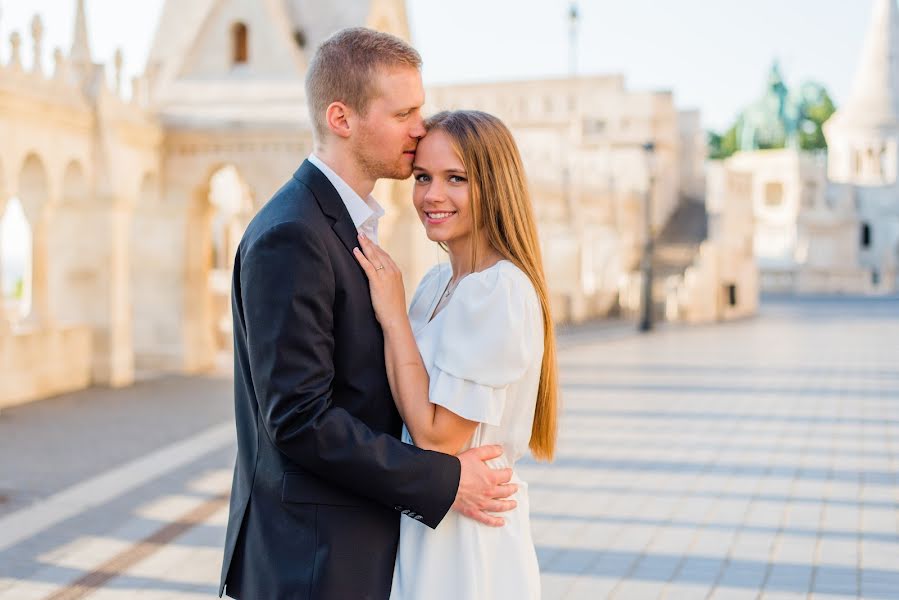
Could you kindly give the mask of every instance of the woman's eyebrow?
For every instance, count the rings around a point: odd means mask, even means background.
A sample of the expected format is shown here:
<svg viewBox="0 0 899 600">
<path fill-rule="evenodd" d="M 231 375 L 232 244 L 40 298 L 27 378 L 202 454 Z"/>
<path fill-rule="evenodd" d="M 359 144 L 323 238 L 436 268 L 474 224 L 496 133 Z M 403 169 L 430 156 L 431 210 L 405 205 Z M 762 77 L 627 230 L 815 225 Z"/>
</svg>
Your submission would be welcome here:
<svg viewBox="0 0 899 600">
<path fill-rule="evenodd" d="M 466 174 L 466 171 L 464 169 L 452 168 L 448 168 L 437 172 L 449 173 L 453 173 Z M 413 165 L 413 171 L 420 171 L 429 172 L 429 170 L 421 166 L 417 165 Z"/>
</svg>

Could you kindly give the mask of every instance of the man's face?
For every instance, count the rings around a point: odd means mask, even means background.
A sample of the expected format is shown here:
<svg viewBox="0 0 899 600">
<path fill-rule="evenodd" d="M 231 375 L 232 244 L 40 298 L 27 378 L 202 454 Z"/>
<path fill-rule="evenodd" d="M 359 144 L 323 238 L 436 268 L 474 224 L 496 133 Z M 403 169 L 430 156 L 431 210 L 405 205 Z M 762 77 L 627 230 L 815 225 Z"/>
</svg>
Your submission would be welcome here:
<svg viewBox="0 0 899 600">
<path fill-rule="evenodd" d="M 376 86 L 379 92 L 370 102 L 365 116 L 359 118 L 356 124 L 356 135 L 351 137 L 354 156 L 358 163 L 371 178 L 407 179 L 411 174 L 413 161 L 419 139 L 424 136 L 425 131 L 420 109 L 424 102 L 424 91 L 419 70 L 407 66 L 379 71 L 376 80 Z"/>
</svg>

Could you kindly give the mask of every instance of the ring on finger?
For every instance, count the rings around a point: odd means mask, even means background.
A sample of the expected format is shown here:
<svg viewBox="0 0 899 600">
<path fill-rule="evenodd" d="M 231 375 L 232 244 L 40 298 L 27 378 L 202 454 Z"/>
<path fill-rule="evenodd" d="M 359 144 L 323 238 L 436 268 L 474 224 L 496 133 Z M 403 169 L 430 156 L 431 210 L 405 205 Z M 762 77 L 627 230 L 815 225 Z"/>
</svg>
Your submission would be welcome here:
<svg viewBox="0 0 899 600">
<path fill-rule="evenodd" d="M 375 270 L 378 271 L 383 270 L 385 267 L 382 265 L 378 265 Z"/>
</svg>

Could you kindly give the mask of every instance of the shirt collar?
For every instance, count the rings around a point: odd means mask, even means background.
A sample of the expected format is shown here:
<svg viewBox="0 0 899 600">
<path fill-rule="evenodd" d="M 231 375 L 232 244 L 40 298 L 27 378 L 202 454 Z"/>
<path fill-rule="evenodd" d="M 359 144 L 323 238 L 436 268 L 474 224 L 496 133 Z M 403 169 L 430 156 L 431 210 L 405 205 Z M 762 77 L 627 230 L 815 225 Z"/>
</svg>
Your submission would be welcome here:
<svg viewBox="0 0 899 600">
<path fill-rule="evenodd" d="M 373 216 L 377 219 L 384 215 L 385 211 L 377 201 L 370 194 L 367 200 L 363 200 L 344 180 L 318 157 L 312 152 L 307 159 L 327 177 L 338 193 L 346 207 L 355 227 L 359 228 Z"/>
</svg>

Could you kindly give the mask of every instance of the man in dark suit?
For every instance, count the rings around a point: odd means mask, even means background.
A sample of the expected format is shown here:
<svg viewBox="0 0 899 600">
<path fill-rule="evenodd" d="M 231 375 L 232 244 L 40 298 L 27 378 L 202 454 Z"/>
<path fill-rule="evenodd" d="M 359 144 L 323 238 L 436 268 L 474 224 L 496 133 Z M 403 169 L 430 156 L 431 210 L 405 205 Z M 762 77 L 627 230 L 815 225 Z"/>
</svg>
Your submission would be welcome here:
<svg viewBox="0 0 899 600">
<path fill-rule="evenodd" d="M 352 254 L 360 231 L 377 240 L 377 218 L 384 213 L 370 195 L 377 178 L 409 178 L 417 142 L 425 134 L 420 108 L 424 101 L 418 53 L 399 38 L 361 28 L 340 31 L 323 43 L 311 61 L 306 80 L 307 100 L 315 134 L 315 151 L 253 219 L 242 238 L 234 266 L 232 300 L 235 342 L 235 403 L 238 445 L 220 591 L 240 599 L 383 600 L 389 596 L 401 513 L 435 528 L 451 508 L 489 525 L 502 526 L 502 519 L 492 514 L 513 508 L 511 470 L 490 470 L 483 461 L 500 456 L 501 447 L 476 448 L 456 457 L 417 448 L 399 441 L 402 423 L 392 400 L 384 364 L 383 337 L 371 306 L 367 280 Z"/>
</svg>

